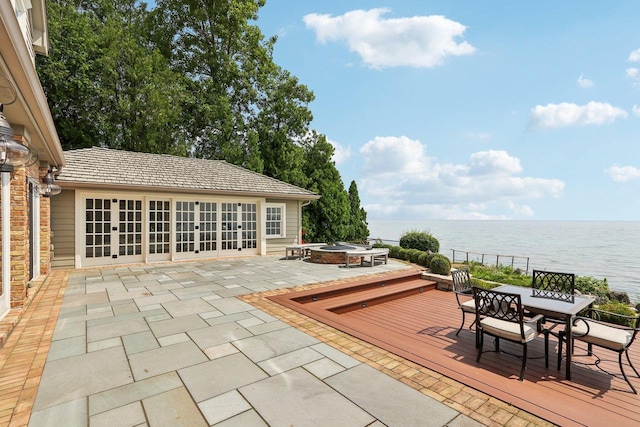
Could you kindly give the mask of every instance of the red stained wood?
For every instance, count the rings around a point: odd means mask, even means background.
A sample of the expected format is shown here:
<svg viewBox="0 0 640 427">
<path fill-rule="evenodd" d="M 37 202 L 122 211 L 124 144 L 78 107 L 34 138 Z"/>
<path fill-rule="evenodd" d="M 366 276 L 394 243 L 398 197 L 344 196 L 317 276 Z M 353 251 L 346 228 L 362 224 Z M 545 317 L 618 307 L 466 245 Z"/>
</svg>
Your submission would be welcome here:
<svg viewBox="0 0 640 427">
<path fill-rule="evenodd" d="M 378 304 L 369 304 L 364 308 L 358 305 L 358 297 L 348 291 L 350 284 L 275 296 L 271 299 L 322 322 L 442 374 L 559 425 L 640 426 L 640 397 L 632 393 L 624 380 L 608 375 L 591 364 L 595 359 L 586 355 L 586 347 L 577 341 L 571 382 L 564 379 L 564 370 L 556 370 L 557 341 L 551 336 L 549 369 L 544 366 L 544 341 L 542 336 L 530 345 L 524 382 L 518 382 L 520 360 L 508 354 L 492 352 L 493 344 L 490 338 L 485 339 L 484 350 L 480 363 L 476 363 L 475 332 L 467 328 L 474 320 L 468 314 L 465 327 L 457 337 L 455 334 L 462 319 L 453 292 L 430 290 L 423 292 L 400 293 L 392 297 L 384 297 L 380 287 L 367 286 L 366 281 L 353 284 L 353 292 L 375 289 Z M 608 371 L 618 373 L 617 354 L 596 348 L 596 353 L 605 360 L 600 364 Z M 391 281 L 383 288 L 392 293 L 394 286 L 401 287 L 403 282 L 416 282 L 415 275 Z M 521 346 L 503 341 L 500 348 L 507 353 L 521 354 Z M 640 368 L 640 343 L 630 351 L 631 360 Z M 636 387 L 640 389 L 640 379 L 634 377 L 631 368 L 627 367 L 627 373 Z M 353 310 L 335 312 L 330 309 L 347 305 Z M 316 301 L 311 301 L 308 295 L 315 295 Z"/>
</svg>

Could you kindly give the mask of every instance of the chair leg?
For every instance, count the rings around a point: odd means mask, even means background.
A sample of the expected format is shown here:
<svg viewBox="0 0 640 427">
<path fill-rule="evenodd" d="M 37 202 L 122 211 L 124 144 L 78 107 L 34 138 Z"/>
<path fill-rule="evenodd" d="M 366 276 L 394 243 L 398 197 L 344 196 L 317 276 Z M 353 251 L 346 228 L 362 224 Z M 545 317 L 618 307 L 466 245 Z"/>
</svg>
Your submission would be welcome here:
<svg viewBox="0 0 640 427">
<path fill-rule="evenodd" d="M 477 329 L 477 334 L 479 334 L 476 339 L 478 352 L 476 362 L 479 363 L 481 357 L 483 346 L 484 335 L 483 334 L 482 329 Z"/>
<path fill-rule="evenodd" d="M 500 351 L 500 341 L 498 337 L 496 337 L 494 341 L 494 345 L 495 349 L 496 352 Z"/>
<path fill-rule="evenodd" d="M 545 345 L 545 367 L 548 368 L 549 366 L 549 333 L 548 331 L 544 333 Z"/>
<path fill-rule="evenodd" d="M 525 368 L 526 368 L 527 354 L 527 343 L 524 343 L 523 346 L 523 353 L 521 369 L 519 380 L 519 381 L 523 381 Z"/>
<path fill-rule="evenodd" d="M 456 335 L 457 336 L 464 326 L 465 320 L 465 312 L 466 311 L 462 310 L 462 322 L 460 328 L 457 330 Z"/>
<path fill-rule="evenodd" d="M 630 387 L 632 390 L 634 394 L 638 394 L 635 388 L 631 383 L 627 377 L 626 373 L 624 371 L 622 360 L 622 353 L 624 352 L 620 352 L 619 355 L 619 366 L 624 379 Z M 625 350 L 624 353 L 627 353 Z M 627 355 L 627 360 L 628 358 L 628 354 Z M 634 370 L 635 372 L 635 367 Z"/>
<path fill-rule="evenodd" d="M 559 370 L 561 369 L 562 349 L 564 338 L 563 334 L 561 331 L 559 334 L 558 357 L 557 358 L 557 370 Z M 568 349 L 568 344 L 567 347 Z"/>
<path fill-rule="evenodd" d="M 640 378 L 640 375 L 634 366 L 631 361 L 628 353 L 628 349 L 626 350 L 625 351 L 626 357 L 629 364 L 637 376 Z"/>
</svg>

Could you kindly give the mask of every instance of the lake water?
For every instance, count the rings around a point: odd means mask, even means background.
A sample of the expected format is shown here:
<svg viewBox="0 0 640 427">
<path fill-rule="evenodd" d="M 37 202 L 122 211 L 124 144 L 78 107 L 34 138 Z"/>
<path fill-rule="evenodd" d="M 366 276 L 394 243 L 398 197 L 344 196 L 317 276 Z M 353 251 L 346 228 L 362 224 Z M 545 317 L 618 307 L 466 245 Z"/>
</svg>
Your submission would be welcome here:
<svg viewBox="0 0 640 427">
<path fill-rule="evenodd" d="M 500 264 L 510 265 L 515 255 L 514 266 L 525 270 L 527 256 L 529 260 L 529 273 L 534 269 L 561 272 L 567 272 L 582 276 L 590 276 L 601 279 L 606 278 L 610 289 L 627 292 L 633 302 L 640 300 L 640 267 L 638 260 L 640 253 L 640 222 L 542 221 L 502 221 L 394 220 L 369 220 L 370 239 L 381 238 L 387 243 L 397 245 L 400 238 L 406 231 L 427 231 L 439 240 L 441 253 L 452 259 L 454 249 L 456 261 L 464 260 L 466 255 L 462 252 L 472 252 L 469 259 L 478 260 L 479 254 L 485 254 L 485 264 L 495 263 L 498 255 Z"/>
</svg>

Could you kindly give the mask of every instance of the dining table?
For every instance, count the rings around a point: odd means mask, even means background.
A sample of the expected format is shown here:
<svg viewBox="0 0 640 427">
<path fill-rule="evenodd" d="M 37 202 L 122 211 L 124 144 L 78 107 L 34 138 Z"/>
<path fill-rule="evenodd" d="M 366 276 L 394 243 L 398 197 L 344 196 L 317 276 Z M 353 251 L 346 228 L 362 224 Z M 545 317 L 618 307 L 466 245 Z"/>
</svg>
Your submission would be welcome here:
<svg viewBox="0 0 640 427">
<path fill-rule="evenodd" d="M 541 314 L 547 318 L 560 320 L 564 320 L 565 324 L 565 336 L 567 341 L 566 350 L 566 365 L 565 376 L 567 380 L 571 380 L 571 363 L 573 346 L 568 343 L 572 342 L 572 335 L 573 320 L 578 313 L 584 309 L 592 306 L 595 301 L 595 297 L 590 295 L 573 295 L 545 292 L 540 292 L 534 288 L 509 285 L 502 285 L 494 289 L 501 292 L 518 294 L 520 295 L 523 308 L 535 314 Z"/>
</svg>

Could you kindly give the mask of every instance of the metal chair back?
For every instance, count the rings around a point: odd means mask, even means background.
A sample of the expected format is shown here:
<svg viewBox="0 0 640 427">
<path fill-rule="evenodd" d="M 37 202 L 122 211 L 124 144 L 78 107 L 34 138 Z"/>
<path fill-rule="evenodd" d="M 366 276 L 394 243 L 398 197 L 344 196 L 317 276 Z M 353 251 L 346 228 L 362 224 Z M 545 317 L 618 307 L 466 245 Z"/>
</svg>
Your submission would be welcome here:
<svg viewBox="0 0 640 427">
<path fill-rule="evenodd" d="M 570 301 L 572 300 L 575 293 L 575 275 L 571 273 L 549 272 L 547 271 L 533 270 L 531 287 L 533 290 L 532 295 L 537 297 L 548 298 Z"/>
</svg>

